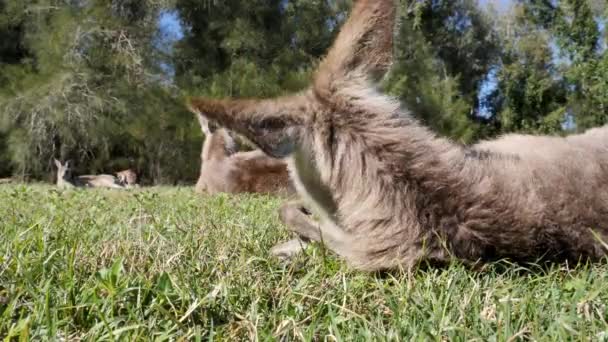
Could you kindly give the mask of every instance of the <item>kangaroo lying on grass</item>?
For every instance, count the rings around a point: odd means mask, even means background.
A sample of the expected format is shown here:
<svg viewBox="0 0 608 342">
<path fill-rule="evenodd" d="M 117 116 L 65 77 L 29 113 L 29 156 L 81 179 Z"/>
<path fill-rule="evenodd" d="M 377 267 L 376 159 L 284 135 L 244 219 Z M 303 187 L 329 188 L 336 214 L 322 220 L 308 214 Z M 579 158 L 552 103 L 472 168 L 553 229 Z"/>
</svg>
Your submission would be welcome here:
<svg viewBox="0 0 608 342">
<path fill-rule="evenodd" d="M 598 240 L 608 238 L 608 127 L 592 130 L 586 134 L 565 138 L 521 136 L 510 136 L 468 147 L 463 147 L 436 136 L 420 124 L 394 100 L 379 93 L 373 83 L 387 71 L 392 61 L 392 42 L 396 8 L 393 0 L 359 0 L 326 57 L 319 66 L 310 89 L 296 95 L 272 99 L 217 100 L 202 98 L 191 99 L 190 105 L 222 125 L 247 137 L 268 154 L 278 158 L 289 157 L 289 168 L 298 192 L 320 218 L 316 223 L 293 202 L 281 207 L 281 218 L 297 235 L 316 241 L 321 241 L 355 267 L 365 270 L 410 268 L 423 261 L 445 262 L 455 258 L 467 263 L 505 258 L 534 261 L 544 257 L 556 260 L 598 259 L 606 255 L 605 245 Z"/>
<path fill-rule="evenodd" d="M 125 189 L 122 185 L 118 184 L 117 178 L 111 175 L 107 175 L 103 174 L 99 175 L 83 175 L 74 177 L 71 173 L 71 169 L 68 160 L 64 165 L 56 159 L 54 161 L 57 168 L 57 186 L 60 188 L 87 187 L 102 187 L 120 189 Z"/>
<path fill-rule="evenodd" d="M 205 192 L 212 194 L 223 192 L 228 193 L 252 193 L 287 194 L 295 192 L 290 182 L 286 163 L 282 160 L 270 157 L 259 150 L 244 152 L 236 152 L 237 147 L 233 138 L 226 129 L 218 129 L 199 113 L 195 112 L 205 137 L 201 155 L 201 172 L 195 188 L 196 192 L 201 193 Z"/>
<path fill-rule="evenodd" d="M 119 184 L 127 188 L 138 187 L 137 180 L 137 173 L 131 169 L 127 169 L 116 173 L 116 176 Z"/>
</svg>

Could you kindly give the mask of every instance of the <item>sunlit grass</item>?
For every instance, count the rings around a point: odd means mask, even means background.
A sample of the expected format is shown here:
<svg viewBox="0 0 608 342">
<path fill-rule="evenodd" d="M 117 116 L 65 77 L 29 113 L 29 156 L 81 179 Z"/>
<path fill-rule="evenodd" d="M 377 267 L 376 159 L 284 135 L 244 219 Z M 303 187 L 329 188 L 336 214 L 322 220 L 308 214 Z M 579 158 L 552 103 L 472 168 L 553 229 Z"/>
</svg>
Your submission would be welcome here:
<svg viewBox="0 0 608 342">
<path fill-rule="evenodd" d="M 520 266 L 492 265 L 477 273 L 458 264 L 418 271 L 412 276 L 396 274 L 369 274 L 353 271 L 340 260 L 316 247 L 288 265 L 283 265 L 268 254 L 269 247 L 289 236 L 279 222 L 276 210 L 280 203 L 278 199 L 260 196 L 221 196 L 201 198 L 187 188 L 155 188 L 124 192 L 95 190 L 59 192 L 50 186 L 0 186 L 0 337 L 36 340 L 58 339 L 69 340 L 236 340 L 374 340 L 547 340 L 608 340 L 608 265 L 580 266 L 570 271 L 562 267 L 526 270 Z"/>
</svg>

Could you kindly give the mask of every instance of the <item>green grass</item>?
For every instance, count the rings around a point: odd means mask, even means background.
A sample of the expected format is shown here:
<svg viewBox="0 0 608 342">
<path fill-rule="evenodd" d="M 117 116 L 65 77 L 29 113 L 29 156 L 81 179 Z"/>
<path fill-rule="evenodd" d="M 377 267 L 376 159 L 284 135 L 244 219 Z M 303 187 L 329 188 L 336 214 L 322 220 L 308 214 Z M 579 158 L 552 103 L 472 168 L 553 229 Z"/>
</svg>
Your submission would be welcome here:
<svg viewBox="0 0 608 342">
<path fill-rule="evenodd" d="M 221 196 L 201 198 L 185 188 L 156 188 L 127 192 L 95 191 L 60 191 L 48 186 L 13 186 L 0 186 L 0 336 L 9 340 L 281 340 L 454 340 L 503 341 L 528 339 L 549 341 L 562 340 L 608 340 L 608 268 L 605 264 L 529 271 L 515 266 L 491 265 L 478 273 L 459 265 L 421 270 L 411 276 L 396 274 L 369 274 L 355 271 L 317 245 L 289 265 L 283 265 L 268 254 L 269 248 L 289 236 L 279 222 L 276 212 L 280 200 L 258 196 Z"/>
</svg>

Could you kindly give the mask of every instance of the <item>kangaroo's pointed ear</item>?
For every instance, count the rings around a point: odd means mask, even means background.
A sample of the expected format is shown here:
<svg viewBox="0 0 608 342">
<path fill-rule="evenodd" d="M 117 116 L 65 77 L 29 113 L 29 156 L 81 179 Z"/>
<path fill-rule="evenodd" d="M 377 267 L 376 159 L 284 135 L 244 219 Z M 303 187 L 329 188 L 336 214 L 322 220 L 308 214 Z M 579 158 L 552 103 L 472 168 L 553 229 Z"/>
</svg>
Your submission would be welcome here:
<svg viewBox="0 0 608 342">
<path fill-rule="evenodd" d="M 189 100 L 189 107 L 201 113 L 210 120 L 216 122 L 221 126 L 234 131 L 244 136 L 272 157 L 282 158 L 292 153 L 298 143 L 301 134 L 310 120 L 310 114 L 313 113 L 316 101 L 311 92 L 306 94 L 291 96 L 269 100 L 218 100 L 203 98 L 193 98 Z"/>
<path fill-rule="evenodd" d="M 54 158 L 54 163 L 59 170 L 62 166 L 61 162 L 58 160 Z"/>
<path fill-rule="evenodd" d="M 389 69 L 393 59 L 393 44 L 397 9 L 396 4 L 400 0 L 357 0 L 353 6 L 350 16 L 342 28 L 330 50 L 319 66 L 314 79 L 314 89 L 317 94 L 331 103 L 335 93 L 341 92 L 345 87 L 348 91 L 349 86 L 365 86 L 369 80 L 375 81 L 382 77 Z"/>
</svg>

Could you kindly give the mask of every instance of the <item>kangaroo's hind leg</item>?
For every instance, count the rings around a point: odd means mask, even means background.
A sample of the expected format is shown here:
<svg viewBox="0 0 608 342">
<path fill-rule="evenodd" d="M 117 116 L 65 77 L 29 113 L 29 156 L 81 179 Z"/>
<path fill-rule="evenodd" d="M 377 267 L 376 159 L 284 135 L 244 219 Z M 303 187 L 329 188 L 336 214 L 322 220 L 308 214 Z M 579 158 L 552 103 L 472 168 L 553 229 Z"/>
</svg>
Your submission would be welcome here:
<svg viewBox="0 0 608 342">
<path fill-rule="evenodd" d="M 275 245 L 269 252 L 276 257 L 282 260 L 288 260 L 303 252 L 309 244 L 309 240 L 301 238 L 294 238 L 288 241 Z"/>
</svg>

